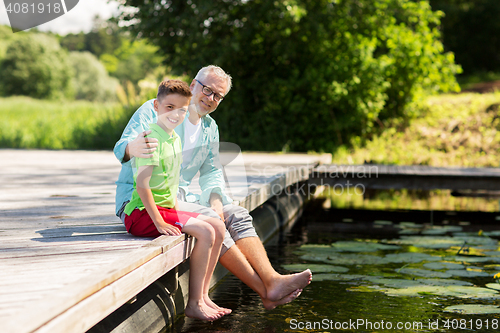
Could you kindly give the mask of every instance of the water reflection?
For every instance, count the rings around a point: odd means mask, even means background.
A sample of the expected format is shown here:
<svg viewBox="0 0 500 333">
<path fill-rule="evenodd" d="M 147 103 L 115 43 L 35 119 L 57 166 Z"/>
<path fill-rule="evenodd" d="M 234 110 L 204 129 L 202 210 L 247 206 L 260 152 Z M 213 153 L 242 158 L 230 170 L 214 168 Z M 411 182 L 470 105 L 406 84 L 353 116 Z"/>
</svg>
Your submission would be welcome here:
<svg viewBox="0 0 500 333">
<path fill-rule="evenodd" d="M 430 211 L 399 210 L 396 220 L 390 211 L 365 210 L 363 215 L 359 209 L 323 209 L 324 202 L 316 201 L 309 204 L 303 217 L 283 239 L 282 243 L 267 247 L 268 253 L 274 267 L 281 273 L 288 273 L 282 266 L 299 263 L 320 264 L 326 262 L 306 260 L 300 250 L 306 244 L 339 245 L 326 258 L 329 264 L 336 265 L 343 258 L 355 258 L 356 254 L 380 258 L 381 262 L 367 263 L 354 261 L 342 265 L 349 269 L 349 273 L 337 273 L 337 275 L 356 275 L 362 277 L 354 279 L 338 279 L 314 280 L 294 302 L 270 311 L 264 309 L 257 295 L 233 276 L 229 276 L 220 284 L 212 295 L 217 304 L 233 309 L 233 313 L 213 323 L 205 323 L 187 318 L 181 318 L 173 330 L 179 332 L 374 332 L 489 332 L 500 327 L 500 314 L 485 315 L 449 313 L 443 311 L 446 307 L 461 304 L 497 305 L 500 297 L 486 298 L 466 298 L 444 294 L 440 290 L 431 288 L 431 292 L 419 292 L 413 296 L 390 295 L 385 289 L 398 289 L 396 280 L 406 282 L 436 279 L 417 275 L 424 271 L 447 272 L 458 267 L 450 264 L 430 265 L 429 257 L 434 256 L 440 261 L 463 265 L 463 270 L 487 272 L 485 276 L 468 277 L 451 275 L 442 281 L 459 281 L 484 288 L 486 284 L 494 282 L 493 276 L 500 268 L 500 262 L 478 261 L 473 258 L 488 256 L 498 258 L 488 251 L 498 249 L 496 213 L 454 211 L 452 215 L 435 214 L 432 223 L 427 218 L 419 218 L 419 214 L 430 217 Z M 366 245 L 362 251 L 353 250 L 351 241 L 397 245 L 402 248 L 381 248 L 373 252 Z M 400 261 L 397 256 L 406 253 L 420 254 L 423 259 Z M 450 242 L 436 246 L 425 243 L 428 239 Z M 466 238 L 469 243 L 464 248 L 462 240 Z M 472 258 L 470 262 L 462 258 Z M 393 284 L 388 285 L 388 278 Z"/>
</svg>

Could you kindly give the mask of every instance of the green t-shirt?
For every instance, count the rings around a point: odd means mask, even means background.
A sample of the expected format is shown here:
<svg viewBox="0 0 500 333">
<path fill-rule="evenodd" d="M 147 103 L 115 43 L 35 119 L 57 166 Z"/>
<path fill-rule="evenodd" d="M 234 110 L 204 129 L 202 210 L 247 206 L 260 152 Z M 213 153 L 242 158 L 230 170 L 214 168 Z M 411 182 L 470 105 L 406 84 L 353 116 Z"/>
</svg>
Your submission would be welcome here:
<svg viewBox="0 0 500 333">
<path fill-rule="evenodd" d="M 131 200 L 126 206 L 124 212 L 129 216 L 136 207 L 141 210 L 145 208 L 137 192 L 137 187 L 136 183 L 137 175 L 137 171 L 140 166 L 150 165 L 154 166 L 150 182 L 150 188 L 156 205 L 167 208 L 173 208 L 175 205 L 175 201 L 178 189 L 181 165 L 182 161 L 182 146 L 180 138 L 175 132 L 170 137 L 158 124 L 151 124 L 150 128 L 153 132 L 146 137 L 158 138 L 158 146 L 154 153 L 152 158 L 134 158 L 133 165 L 135 162 L 134 185 L 134 189 Z"/>
</svg>

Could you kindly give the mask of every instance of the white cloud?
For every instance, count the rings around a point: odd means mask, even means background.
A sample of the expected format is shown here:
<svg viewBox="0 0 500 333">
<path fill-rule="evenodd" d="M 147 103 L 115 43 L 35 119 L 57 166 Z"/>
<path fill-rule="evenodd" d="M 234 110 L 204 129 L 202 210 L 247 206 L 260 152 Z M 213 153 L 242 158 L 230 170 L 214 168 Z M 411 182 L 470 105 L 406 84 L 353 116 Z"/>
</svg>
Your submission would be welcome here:
<svg viewBox="0 0 500 333">
<path fill-rule="evenodd" d="M 51 21 L 41 25 L 37 28 L 43 31 L 51 31 L 63 35 L 70 33 L 87 32 L 91 30 L 93 22 L 93 18 L 97 15 L 104 19 L 107 19 L 118 13 L 118 2 L 114 1 L 100 0 L 79 0 L 78 4 L 71 10 L 67 13 Z M 0 24 L 6 25 L 10 25 L 5 6 L 3 0 L 0 0 Z"/>
</svg>

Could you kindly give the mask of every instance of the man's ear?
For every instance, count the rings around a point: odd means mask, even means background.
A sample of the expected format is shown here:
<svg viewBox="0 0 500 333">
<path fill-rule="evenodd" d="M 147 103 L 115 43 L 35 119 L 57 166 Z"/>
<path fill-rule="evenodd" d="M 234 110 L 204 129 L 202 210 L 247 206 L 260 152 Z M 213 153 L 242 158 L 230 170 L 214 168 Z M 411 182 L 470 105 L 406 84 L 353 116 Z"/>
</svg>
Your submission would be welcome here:
<svg viewBox="0 0 500 333">
<path fill-rule="evenodd" d="M 193 91 L 195 87 L 196 83 L 196 81 L 197 80 L 193 79 L 190 85 L 190 90 Z"/>
</svg>

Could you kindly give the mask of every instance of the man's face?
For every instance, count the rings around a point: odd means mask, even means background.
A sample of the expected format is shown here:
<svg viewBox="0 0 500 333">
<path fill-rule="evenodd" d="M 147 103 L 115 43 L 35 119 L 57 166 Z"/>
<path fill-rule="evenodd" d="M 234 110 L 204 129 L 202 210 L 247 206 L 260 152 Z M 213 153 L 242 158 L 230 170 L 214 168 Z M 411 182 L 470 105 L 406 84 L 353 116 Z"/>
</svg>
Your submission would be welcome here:
<svg viewBox="0 0 500 333">
<path fill-rule="evenodd" d="M 191 104 L 195 104 L 197 107 L 197 111 L 200 116 L 206 115 L 214 111 L 217 107 L 221 101 L 218 102 L 214 100 L 214 93 L 209 96 L 203 93 L 203 88 L 202 84 L 209 88 L 215 93 L 221 96 L 225 95 L 227 88 L 227 81 L 213 74 L 209 74 L 205 79 L 199 80 L 201 84 L 197 81 L 193 80 L 190 86 L 193 96 L 191 100 Z"/>
</svg>

